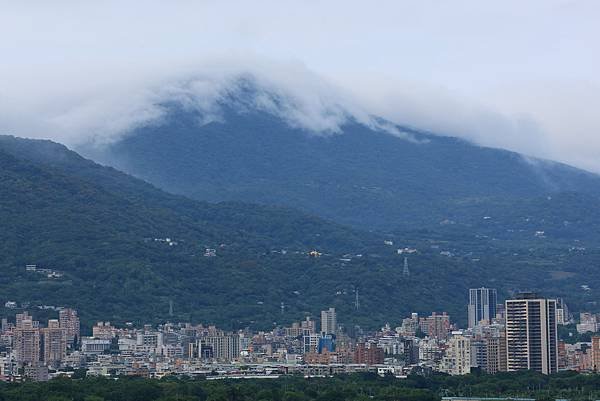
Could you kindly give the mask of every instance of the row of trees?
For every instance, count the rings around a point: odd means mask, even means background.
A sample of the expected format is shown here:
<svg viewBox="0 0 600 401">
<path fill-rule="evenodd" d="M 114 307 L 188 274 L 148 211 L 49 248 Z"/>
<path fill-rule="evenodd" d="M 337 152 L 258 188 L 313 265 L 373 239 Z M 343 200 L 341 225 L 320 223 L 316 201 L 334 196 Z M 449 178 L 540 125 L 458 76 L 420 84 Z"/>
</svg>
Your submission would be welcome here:
<svg viewBox="0 0 600 401">
<path fill-rule="evenodd" d="M 105 401 L 251 401 L 265 400 L 282 401 L 364 401 L 369 400 L 438 401 L 443 396 L 500 397 L 524 397 L 546 400 L 565 398 L 572 400 L 582 400 L 597 399 L 600 394 L 600 376 L 578 374 L 574 372 L 564 372 L 551 377 L 529 372 L 518 372 L 494 375 L 473 374 L 457 377 L 438 374 L 426 375 L 412 375 L 405 379 L 398 379 L 392 376 L 382 377 L 372 374 L 342 375 L 330 378 L 284 377 L 277 379 L 221 380 L 207 380 L 169 377 L 161 380 L 134 378 L 121 378 L 117 379 L 99 378 L 74 379 L 60 378 L 42 383 L 0 384 L 0 400 L 25 401 Z"/>
</svg>

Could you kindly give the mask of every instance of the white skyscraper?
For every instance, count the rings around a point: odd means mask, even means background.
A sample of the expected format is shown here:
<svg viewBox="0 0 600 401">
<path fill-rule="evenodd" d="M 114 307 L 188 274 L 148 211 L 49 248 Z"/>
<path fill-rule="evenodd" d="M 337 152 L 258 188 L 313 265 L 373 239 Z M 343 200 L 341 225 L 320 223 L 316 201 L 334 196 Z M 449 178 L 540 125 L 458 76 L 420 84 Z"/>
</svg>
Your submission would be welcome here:
<svg viewBox="0 0 600 401">
<path fill-rule="evenodd" d="M 337 328 L 337 321 L 335 308 L 330 308 L 327 310 L 321 311 L 321 332 L 325 334 L 336 334 Z"/>
</svg>

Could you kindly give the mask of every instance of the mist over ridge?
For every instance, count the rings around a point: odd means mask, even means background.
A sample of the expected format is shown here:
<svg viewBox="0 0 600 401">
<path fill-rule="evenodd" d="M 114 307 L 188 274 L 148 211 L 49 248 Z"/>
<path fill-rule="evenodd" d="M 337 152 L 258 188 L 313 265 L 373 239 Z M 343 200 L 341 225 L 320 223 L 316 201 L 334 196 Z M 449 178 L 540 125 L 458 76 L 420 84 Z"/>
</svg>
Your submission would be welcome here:
<svg viewBox="0 0 600 401">
<path fill-rule="evenodd" d="M 4 132 L 27 137 L 52 139 L 76 147 L 103 146 L 119 140 L 140 127 L 160 124 L 173 106 L 198 113 L 198 124 L 224 120 L 223 105 L 241 111 L 254 109 L 269 113 L 283 120 L 292 128 L 300 128 L 309 135 L 327 135 L 343 133 L 341 127 L 348 122 L 356 122 L 377 130 L 381 130 L 408 140 L 415 140 L 402 126 L 436 135 L 455 136 L 480 145 L 507 149 L 523 153 L 519 145 L 505 143 L 495 135 L 480 137 L 479 131 L 499 132 L 508 138 L 523 137 L 527 142 L 525 157 L 533 156 L 561 161 L 543 146 L 543 134 L 534 120 L 522 116 L 514 120 L 500 114 L 474 107 L 446 98 L 443 92 L 431 103 L 436 107 L 447 107 L 460 121 L 449 121 L 425 114 L 419 104 L 427 94 L 414 95 L 414 99 L 394 97 L 384 105 L 385 96 L 376 100 L 362 97 L 307 68 L 302 62 L 277 62 L 245 56 L 240 58 L 216 58 L 211 62 L 179 68 L 174 72 L 157 72 L 142 74 L 130 80 L 128 75 L 116 75 L 107 81 L 88 86 L 77 86 L 59 98 L 46 99 L 42 96 L 35 106 L 40 108 L 39 115 L 32 119 L 19 119 L 14 128 L 10 128 L 12 116 L 7 114 L 0 124 L 0 130 L 5 124 Z M 387 115 L 391 119 L 380 118 Z"/>
<path fill-rule="evenodd" d="M 27 137 L 49 138 L 72 145 L 88 141 L 107 142 L 138 126 L 161 117 L 161 97 L 195 75 L 205 81 L 201 92 L 210 96 L 227 76 L 249 73 L 260 76 L 270 89 L 297 95 L 292 105 L 300 110 L 287 109 L 291 121 L 300 122 L 317 131 L 336 130 L 343 113 L 379 116 L 396 124 L 467 139 L 475 143 L 559 161 L 596 172 L 600 171 L 598 138 L 600 94 L 597 21 L 598 3 L 586 1 L 538 0 L 524 3 L 513 0 L 490 4 L 467 0 L 441 6 L 426 2 L 382 1 L 378 7 L 365 7 L 363 3 L 342 1 L 286 5 L 268 0 L 258 7 L 242 2 L 227 4 L 204 2 L 179 4 L 175 7 L 158 1 L 124 3 L 111 0 L 98 4 L 78 4 L 65 0 L 30 7 L 17 4 L 6 5 L 0 18 L 0 36 L 12 39 L 0 42 L 4 62 L 0 66 L 0 132 Z"/>
</svg>

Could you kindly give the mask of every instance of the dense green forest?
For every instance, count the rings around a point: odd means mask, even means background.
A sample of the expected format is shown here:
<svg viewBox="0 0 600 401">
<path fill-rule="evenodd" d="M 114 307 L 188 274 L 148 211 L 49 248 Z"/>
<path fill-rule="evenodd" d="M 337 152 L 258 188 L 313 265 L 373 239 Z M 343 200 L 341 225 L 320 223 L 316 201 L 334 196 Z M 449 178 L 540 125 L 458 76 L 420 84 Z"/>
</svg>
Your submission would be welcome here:
<svg viewBox="0 0 600 401">
<path fill-rule="evenodd" d="M 97 320 L 156 324 L 167 320 L 214 323 L 225 328 L 267 329 L 302 319 L 306 315 L 318 316 L 320 310 L 332 306 L 337 308 L 339 321 L 350 331 L 357 325 L 371 330 L 387 323 L 396 325 L 412 312 L 448 311 L 455 322 L 465 324 L 468 287 L 486 286 L 498 288 L 501 299 L 519 290 L 539 290 L 543 295 L 565 297 L 573 310 L 597 310 L 596 300 L 600 294 L 600 278 L 595 272 L 600 260 L 600 251 L 593 241 L 558 239 L 529 235 L 525 238 L 501 236 L 491 220 L 488 228 L 482 230 L 458 224 L 385 233 L 353 229 L 290 209 L 235 203 L 212 203 L 195 201 L 167 193 L 111 168 L 100 166 L 55 143 L 0 136 L 0 306 L 10 300 L 18 303 L 19 309 L 0 308 L 1 315 L 11 317 L 23 307 L 42 320 L 55 315 L 51 310 L 41 310 L 39 306 L 67 306 L 79 309 L 85 329 Z M 409 255 L 410 277 L 402 275 L 403 255 L 397 255 L 396 248 L 413 247 L 419 252 Z M 56 278 L 24 270 L 27 263 L 63 273 Z M 357 287 L 360 295 L 360 310 L 353 307 Z M 217 250 L 215 257 L 204 257 L 206 247 Z M 317 259 L 306 254 L 313 248 L 323 253 Z M 178 244 L 172 245 L 154 239 L 168 237 Z M 173 316 L 168 315 L 170 300 L 175 308 Z M 384 240 L 394 241 L 392 246 L 384 245 Z"/>
<path fill-rule="evenodd" d="M 283 377 L 274 379 L 211 380 L 168 377 L 158 380 L 135 378 L 121 378 L 117 379 L 99 378 L 72 379 L 60 378 L 47 382 L 15 384 L 0 384 L 0 400 L 13 401 L 224 401 L 371 401 L 437 401 L 443 396 L 496 397 L 523 397 L 541 400 L 567 399 L 572 400 L 592 400 L 600 397 L 600 376 L 596 374 L 585 375 L 567 371 L 549 377 L 527 371 L 492 375 L 474 374 L 463 376 L 449 376 L 440 374 L 426 375 L 411 375 L 405 379 L 398 379 L 392 376 L 380 377 L 374 374 L 363 374 L 343 375 L 326 378 Z"/>
</svg>

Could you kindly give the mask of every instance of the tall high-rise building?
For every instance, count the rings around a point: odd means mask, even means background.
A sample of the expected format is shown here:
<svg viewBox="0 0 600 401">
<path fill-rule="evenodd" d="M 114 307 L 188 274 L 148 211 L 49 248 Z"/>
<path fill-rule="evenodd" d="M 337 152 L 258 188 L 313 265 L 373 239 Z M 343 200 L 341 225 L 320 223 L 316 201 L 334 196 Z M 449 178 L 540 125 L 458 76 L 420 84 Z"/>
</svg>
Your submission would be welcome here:
<svg viewBox="0 0 600 401">
<path fill-rule="evenodd" d="M 212 350 L 212 357 L 215 359 L 229 362 L 238 359 L 240 355 L 240 338 L 238 334 L 233 334 L 231 335 L 208 336 L 201 339 L 199 347 L 201 349 L 204 347 L 210 347 Z"/>
<path fill-rule="evenodd" d="M 374 365 L 379 364 L 383 364 L 384 360 L 384 353 L 383 349 L 378 347 L 376 344 L 372 343 L 367 344 L 363 343 L 358 343 L 354 352 L 354 363 L 359 364 Z"/>
<path fill-rule="evenodd" d="M 34 321 L 25 312 L 25 316 L 22 315 L 17 318 L 17 324 L 15 329 L 14 348 L 17 363 L 22 366 L 25 365 L 38 365 L 40 360 L 40 332 L 38 322 Z"/>
<path fill-rule="evenodd" d="M 330 308 L 327 310 L 321 311 L 321 332 L 325 334 L 336 334 L 337 326 L 337 321 L 335 308 Z"/>
<path fill-rule="evenodd" d="M 504 324 L 495 323 L 490 325 L 481 325 L 469 330 L 474 336 L 472 343 L 472 352 L 477 362 L 476 366 L 482 370 L 491 374 L 506 371 L 506 341 Z"/>
<path fill-rule="evenodd" d="M 59 320 L 53 319 L 48 321 L 48 327 L 42 330 L 43 335 L 44 353 L 44 361 L 46 365 L 53 365 L 63 360 L 66 355 L 67 344 L 66 329 L 60 327 Z"/>
<path fill-rule="evenodd" d="M 440 365 L 441 370 L 452 375 L 462 375 L 470 373 L 476 359 L 474 354 L 472 356 L 472 349 L 476 351 L 476 347 L 472 347 L 472 338 L 461 334 L 454 334 L 448 342 L 446 353 Z"/>
<path fill-rule="evenodd" d="M 600 371 L 600 336 L 592 336 L 591 349 L 592 369 L 596 372 Z"/>
<path fill-rule="evenodd" d="M 468 327 L 472 328 L 481 323 L 490 324 L 496 316 L 497 308 L 497 293 L 496 289 L 487 288 L 483 288 L 470 289 L 469 292 L 468 319 Z"/>
<path fill-rule="evenodd" d="M 506 361 L 506 343 L 505 332 L 501 332 L 499 337 L 489 337 L 485 339 L 486 353 L 486 365 L 483 369 L 489 374 L 493 374 L 507 370 Z"/>
<path fill-rule="evenodd" d="M 317 351 L 318 347 L 319 340 L 322 336 L 318 334 L 308 334 L 303 336 L 303 353 L 313 353 Z"/>
<path fill-rule="evenodd" d="M 541 298 L 532 293 L 518 295 L 515 299 L 507 300 L 505 304 L 506 314 L 507 371 L 532 370 L 547 374 L 556 373 L 558 366 L 557 329 L 556 312 L 556 300 Z"/>
<path fill-rule="evenodd" d="M 80 337 L 80 321 L 76 310 L 68 308 L 66 308 L 59 311 L 59 321 L 60 327 L 66 329 L 66 339 L 69 346 L 75 345 L 79 341 Z"/>
<path fill-rule="evenodd" d="M 569 323 L 570 318 L 569 314 L 569 310 L 563 298 L 558 298 L 557 301 L 557 324 L 560 325 L 565 325 Z"/>
<path fill-rule="evenodd" d="M 420 329 L 428 336 L 440 340 L 446 340 L 448 337 L 451 330 L 450 318 L 446 311 L 440 314 L 436 312 L 432 312 L 432 313 L 429 317 L 420 319 L 419 324 Z"/>
<path fill-rule="evenodd" d="M 418 313 L 412 313 L 410 318 L 406 318 L 402 320 L 402 324 L 400 330 L 400 334 L 404 336 L 415 336 L 417 331 L 419 328 L 419 318 Z"/>
<path fill-rule="evenodd" d="M 309 334 L 314 334 L 316 331 L 315 325 L 315 321 L 311 320 L 310 317 L 307 316 L 305 320 L 301 322 L 301 327 L 304 335 Z"/>
<path fill-rule="evenodd" d="M 30 324 L 35 328 L 39 328 L 39 321 L 34 321 L 31 315 L 29 315 L 27 311 L 24 311 L 24 312 L 20 314 L 16 314 L 16 322 L 15 327 L 18 328 L 22 326 L 24 320 L 25 321 L 30 321 L 30 322 L 26 324 Z"/>
</svg>

